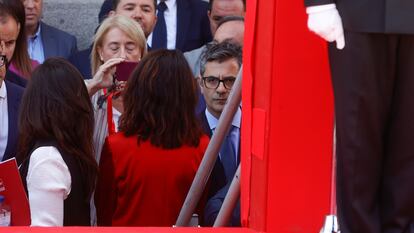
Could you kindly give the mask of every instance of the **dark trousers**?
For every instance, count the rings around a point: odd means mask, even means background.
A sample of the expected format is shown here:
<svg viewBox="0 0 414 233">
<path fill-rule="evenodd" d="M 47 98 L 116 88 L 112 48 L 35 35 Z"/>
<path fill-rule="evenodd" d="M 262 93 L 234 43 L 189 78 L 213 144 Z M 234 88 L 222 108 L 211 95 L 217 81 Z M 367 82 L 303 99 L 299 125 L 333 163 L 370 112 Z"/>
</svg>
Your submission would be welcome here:
<svg viewBox="0 0 414 233">
<path fill-rule="evenodd" d="M 414 35 L 397 35 L 358 33 L 345 31 L 345 49 L 337 50 L 334 44 L 329 44 L 329 54 L 334 92 L 337 135 L 337 198 L 339 223 L 342 233 L 391 233 L 414 232 L 413 226 L 414 216 Z"/>
</svg>

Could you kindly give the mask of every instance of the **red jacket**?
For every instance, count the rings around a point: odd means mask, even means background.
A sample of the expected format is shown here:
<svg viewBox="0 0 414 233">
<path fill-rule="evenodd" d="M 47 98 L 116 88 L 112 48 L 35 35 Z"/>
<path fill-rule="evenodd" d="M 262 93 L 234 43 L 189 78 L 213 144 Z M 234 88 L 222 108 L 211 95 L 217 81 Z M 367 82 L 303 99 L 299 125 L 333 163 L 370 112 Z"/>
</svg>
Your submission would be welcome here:
<svg viewBox="0 0 414 233">
<path fill-rule="evenodd" d="M 121 132 L 107 138 L 103 149 L 100 164 L 100 170 L 95 195 L 95 201 L 98 225 L 105 226 L 172 226 L 175 222 L 197 170 L 209 141 L 208 136 L 202 136 L 198 147 L 183 146 L 177 149 L 166 150 L 154 146 L 148 141 L 137 144 L 137 137 L 125 137 Z"/>
</svg>

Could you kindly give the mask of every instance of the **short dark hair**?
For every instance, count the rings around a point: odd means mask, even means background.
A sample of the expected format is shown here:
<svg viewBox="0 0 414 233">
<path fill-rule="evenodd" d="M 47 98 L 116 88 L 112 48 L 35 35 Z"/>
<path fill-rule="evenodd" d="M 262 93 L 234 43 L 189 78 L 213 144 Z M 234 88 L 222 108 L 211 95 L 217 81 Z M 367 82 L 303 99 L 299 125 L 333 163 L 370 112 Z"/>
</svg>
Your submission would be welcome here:
<svg viewBox="0 0 414 233">
<path fill-rule="evenodd" d="M 149 140 L 152 145 L 167 149 L 179 148 L 183 145 L 197 147 L 199 143 L 202 132 L 201 128 L 196 116 L 196 106 L 198 101 L 197 84 L 194 78 L 186 60 L 181 52 L 177 50 L 169 50 L 161 49 L 152 52 L 144 56 L 126 84 L 126 89 L 123 96 L 124 110 L 120 120 L 120 130 L 126 137 L 138 135 L 138 143 Z"/>
<path fill-rule="evenodd" d="M 218 28 L 225 23 L 233 21 L 239 21 L 244 23 L 244 17 L 240 16 L 223 16 L 225 17 L 221 18 L 217 25 L 217 29 Z"/>
<path fill-rule="evenodd" d="M 27 43 L 25 31 L 25 11 L 23 1 L 11 0 L 0 0 L 0 17 L 4 17 L 9 16 L 13 18 L 16 22 L 16 23 L 20 24 L 20 30 L 17 37 L 16 41 L 15 50 L 12 57 L 13 63 L 16 67 L 23 75 L 25 77 L 29 78 L 32 71 L 32 67 L 29 55 L 27 49 Z"/>
<path fill-rule="evenodd" d="M 205 67 L 207 63 L 208 62 L 217 61 L 221 63 L 221 62 L 226 61 L 233 58 L 237 60 L 239 67 L 240 68 L 242 64 L 242 49 L 240 45 L 235 44 L 228 41 L 226 41 L 219 43 L 215 42 L 209 43 L 203 51 L 201 55 L 200 70 L 200 74 L 203 75 L 205 71 Z"/>
<path fill-rule="evenodd" d="M 208 9 L 210 11 L 211 11 L 213 4 L 214 0 L 209 0 Z M 246 12 L 246 0 L 241 0 L 243 3 L 244 9 Z"/>
<path fill-rule="evenodd" d="M 112 10 L 116 10 L 116 9 L 119 4 L 121 0 L 111 0 L 113 1 L 112 4 Z M 157 8 L 157 0 L 152 1 L 154 2 L 154 7 L 156 11 Z M 246 0 L 242 0 L 244 1 Z"/>
<path fill-rule="evenodd" d="M 101 24 L 103 20 L 107 17 L 109 13 L 112 9 L 113 5 L 113 0 L 104 0 L 104 1 L 101 6 L 98 16 L 98 20 L 99 24 Z"/>
<path fill-rule="evenodd" d="M 20 163 L 26 160 L 30 155 L 31 151 L 37 142 L 54 140 L 62 153 L 74 156 L 79 163 L 84 180 L 85 200 L 89 200 L 94 189 L 98 168 L 94 155 L 93 143 L 94 113 L 88 93 L 82 77 L 78 70 L 67 61 L 62 58 L 49 58 L 35 69 L 29 82 L 21 102 L 19 118 L 19 140 L 18 159 Z"/>
</svg>

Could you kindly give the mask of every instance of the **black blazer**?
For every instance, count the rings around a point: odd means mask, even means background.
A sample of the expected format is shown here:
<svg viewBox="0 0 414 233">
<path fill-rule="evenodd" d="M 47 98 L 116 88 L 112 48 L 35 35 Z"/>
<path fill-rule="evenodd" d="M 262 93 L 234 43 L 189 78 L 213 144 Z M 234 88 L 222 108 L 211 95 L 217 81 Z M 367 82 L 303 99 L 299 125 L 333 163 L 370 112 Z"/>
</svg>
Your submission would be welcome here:
<svg viewBox="0 0 414 233">
<path fill-rule="evenodd" d="M 200 0 L 177 0 L 177 27 L 176 44 L 176 48 L 184 52 L 192 50 L 198 48 L 211 41 L 212 39 L 209 20 L 207 15 L 208 9 L 208 3 Z"/>
<path fill-rule="evenodd" d="M 72 35 L 68 33 L 51 26 L 43 22 L 40 22 L 41 26 L 41 37 L 43 45 L 44 55 L 45 59 L 52 57 L 62 57 L 67 59 L 73 54 L 77 51 L 77 43 L 76 38 Z"/>
<path fill-rule="evenodd" d="M 23 88 L 6 80 L 5 79 L 5 84 L 7 89 L 7 93 L 8 115 L 8 139 L 6 149 L 3 157 L 3 161 L 11 158 L 16 156 L 18 139 L 18 122 L 19 108 L 21 100 L 24 90 Z"/>
<path fill-rule="evenodd" d="M 360 32 L 383 33 L 414 34 L 414 0 L 304 0 L 306 6 L 310 6 L 333 3 L 336 4 L 344 26 L 345 30 Z"/>
</svg>

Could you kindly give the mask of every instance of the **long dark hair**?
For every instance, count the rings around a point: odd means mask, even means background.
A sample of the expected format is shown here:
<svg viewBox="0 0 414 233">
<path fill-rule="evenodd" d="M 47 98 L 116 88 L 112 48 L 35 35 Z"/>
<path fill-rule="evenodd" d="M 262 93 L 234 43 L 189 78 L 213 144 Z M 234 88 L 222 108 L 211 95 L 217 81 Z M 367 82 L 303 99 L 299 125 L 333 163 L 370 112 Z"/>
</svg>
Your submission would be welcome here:
<svg viewBox="0 0 414 233">
<path fill-rule="evenodd" d="M 195 115 L 195 109 L 197 102 L 197 84 L 187 63 L 181 52 L 177 51 L 161 50 L 157 50 L 145 56 L 131 76 L 127 83 L 125 92 L 123 97 L 124 101 L 124 112 L 121 117 L 120 124 L 120 130 L 127 136 L 138 135 L 138 144 L 142 140 L 149 140 L 153 145 L 168 149 L 177 148 L 183 145 L 198 146 L 202 131 Z"/>
<path fill-rule="evenodd" d="M 93 147 L 93 138 L 94 117 L 91 102 L 81 75 L 76 68 L 62 58 L 50 58 L 34 70 L 32 77 L 25 91 L 20 108 L 19 123 L 19 142 L 18 161 L 23 161 L 30 156 L 30 152 L 37 142 L 45 140 L 52 140 L 56 142 L 60 150 L 64 153 L 75 157 L 79 163 L 84 181 L 85 189 L 88 196 L 84 198 L 90 198 L 93 191 L 97 174 L 97 164 L 94 158 Z"/>
<path fill-rule="evenodd" d="M 25 77 L 29 77 L 32 71 L 32 67 L 29 55 L 27 49 L 27 43 L 25 31 L 25 12 L 23 2 L 19 0 L 0 0 L 0 17 L 11 16 L 20 26 L 20 30 L 17 37 L 16 42 L 15 50 L 13 56 L 9 62 L 13 62 L 15 66 Z"/>
</svg>

